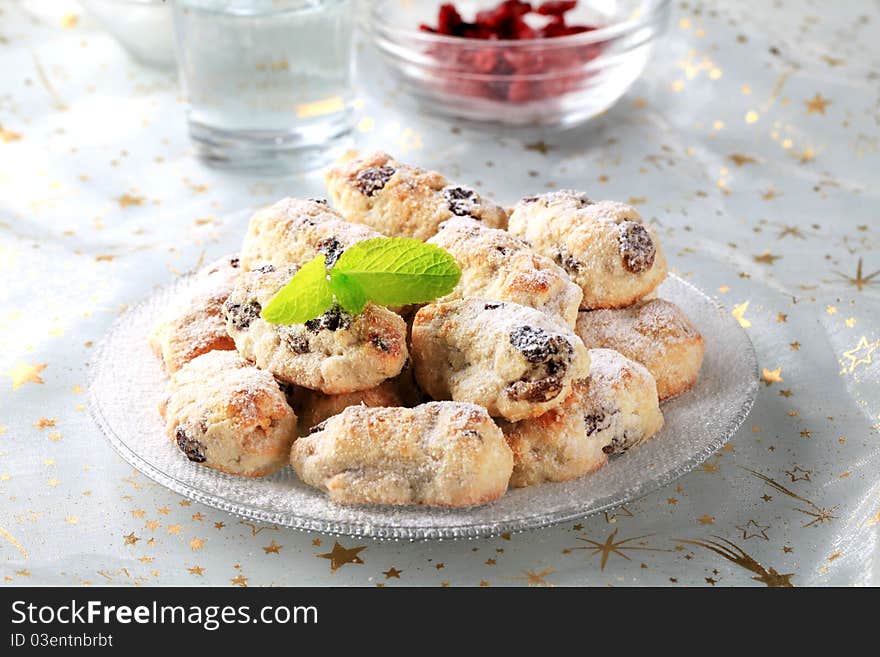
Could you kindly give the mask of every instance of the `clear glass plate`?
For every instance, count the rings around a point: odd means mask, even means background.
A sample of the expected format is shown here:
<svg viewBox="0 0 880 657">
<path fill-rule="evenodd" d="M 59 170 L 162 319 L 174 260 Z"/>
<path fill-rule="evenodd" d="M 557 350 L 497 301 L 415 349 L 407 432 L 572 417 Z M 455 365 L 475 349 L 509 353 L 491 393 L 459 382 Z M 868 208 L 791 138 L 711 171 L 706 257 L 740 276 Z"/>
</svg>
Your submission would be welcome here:
<svg viewBox="0 0 880 657">
<path fill-rule="evenodd" d="M 730 314 L 693 286 L 671 275 L 659 290 L 659 295 L 681 306 L 704 336 L 707 353 L 696 388 L 664 404 L 665 428 L 654 439 L 614 459 L 600 471 L 569 482 L 510 490 L 499 502 L 468 509 L 440 509 L 416 507 L 346 506 L 335 504 L 318 491 L 301 483 L 289 467 L 270 477 L 257 480 L 226 475 L 189 462 L 166 436 L 157 408 L 167 382 L 162 367 L 149 348 L 147 338 L 155 317 L 175 294 L 192 283 L 186 276 L 120 316 L 99 346 L 93 364 L 90 397 L 91 412 L 113 446 L 128 463 L 153 480 L 186 497 L 239 516 L 303 530 L 381 539 L 429 539 L 474 538 L 533 529 L 607 510 L 653 492 L 698 466 L 729 440 L 747 416 L 755 400 L 758 384 L 757 360 L 750 339 Z"/>
</svg>

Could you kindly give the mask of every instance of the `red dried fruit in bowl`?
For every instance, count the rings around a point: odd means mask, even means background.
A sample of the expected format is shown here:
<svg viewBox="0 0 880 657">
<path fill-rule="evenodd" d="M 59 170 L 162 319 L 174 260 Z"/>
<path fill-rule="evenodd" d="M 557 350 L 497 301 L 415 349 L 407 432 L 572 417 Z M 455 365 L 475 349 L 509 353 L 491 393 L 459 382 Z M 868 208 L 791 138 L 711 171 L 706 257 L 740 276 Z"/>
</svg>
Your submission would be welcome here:
<svg viewBox="0 0 880 657">
<path fill-rule="evenodd" d="M 568 25 L 564 15 L 576 8 L 578 0 L 560 0 L 546 1 L 537 6 L 521 0 L 503 0 L 497 6 L 477 12 L 473 23 L 466 21 L 453 3 L 443 3 L 438 12 L 437 28 L 421 24 L 420 29 L 426 32 L 472 40 L 529 41 L 528 46 L 488 45 L 483 48 L 459 47 L 451 43 L 439 44 L 430 51 L 436 59 L 453 65 L 454 73 L 439 74 L 444 88 L 456 95 L 519 103 L 559 96 L 578 88 L 591 73 L 579 69 L 602 52 L 599 44 L 585 44 L 578 48 L 558 47 L 548 43 L 546 48 L 532 43 L 587 32 L 597 28 L 590 25 Z M 541 27 L 535 27 L 536 19 L 525 19 L 531 14 L 540 16 L 547 22 Z"/>
<path fill-rule="evenodd" d="M 547 16 L 561 16 L 577 7 L 577 0 L 553 0 L 542 3 L 535 9 L 535 13 Z"/>
<path fill-rule="evenodd" d="M 437 31 L 442 34 L 447 35 L 456 35 L 464 22 L 461 16 L 453 4 L 449 3 L 441 5 L 438 14 L 438 24 Z"/>
</svg>

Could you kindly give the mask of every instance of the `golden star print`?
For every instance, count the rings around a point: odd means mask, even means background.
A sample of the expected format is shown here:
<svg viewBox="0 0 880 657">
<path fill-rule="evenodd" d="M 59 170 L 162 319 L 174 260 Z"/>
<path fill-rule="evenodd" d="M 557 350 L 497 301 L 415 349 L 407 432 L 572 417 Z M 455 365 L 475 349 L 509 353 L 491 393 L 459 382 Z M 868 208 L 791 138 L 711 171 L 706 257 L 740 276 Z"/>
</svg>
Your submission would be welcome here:
<svg viewBox="0 0 880 657">
<path fill-rule="evenodd" d="M 123 209 L 134 206 L 142 206 L 145 200 L 143 197 L 132 195 L 127 193 L 120 196 L 115 199 L 119 205 L 119 207 Z"/>
<path fill-rule="evenodd" d="M 778 367 L 772 371 L 766 368 L 762 368 L 761 380 L 768 386 L 774 383 L 780 383 L 784 381 L 783 377 L 781 375 L 782 367 Z"/>
<path fill-rule="evenodd" d="M 772 567 L 766 568 L 758 562 L 741 548 L 730 541 L 719 536 L 710 537 L 717 540 L 705 540 L 674 539 L 678 542 L 702 547 L 722 557 L 726 560 L 738 566 L 756 574 L 752 579 L 762 583 L 769 587 L 794 587 L 790 580 L 795 573 L 781 574 Z"/>
<path fill-rule="evenodd" d="M 32 365 L 22 361 L 18 361 L 11 370 L 4 372 L 4 375 L 9 376 L 12 380 L 12 388 L 14 392 L 27 383 L 44 384 L 44 380 L 40 377 L 40 373 L 47 368 L 47 364 L 40 364 Z"/>
<path fill-rule="evenodd" d="M 386 579 L 392 579 L 390 578 L 400 579 L 400 574 L 404 571 L 401 571 L 391 566 L 387 571 L 383 571 L 383 576 L 384 574 Z"/>
<path fill-rule="evenodd" d="M 816 93 L 813 98 L 806 101 L 804 103 L 807 109 L 807 114 L 813 114 L 813 113 L 825 115 L 827 107 L 832 104 L 832 101 L 823 97 L 818 93 Z"/>
<path fill-rule="evenodd" d="M 851 373 L 860 365 L 867 365 L 872 363 L 872 354 L 880 345 L 880 341 L 868 343 L 866 336 L 862 335 L 855 347 L 843 352 L 843 356 L 850 362 L 844 364 L 844 371 Z"/>
<path fill-rule="evenodd" d="M 773 265 L 775 261 L 781 258 L 781 256 L 772 255 L 769 251 L 765 251 L 759 255 L 753 256 L 754 261 L 758 263 L 764 264 Z"/>
<path fill-rule="evenodd" d="M 766 533 L 770 526 L 759 525 L 755 520 L 751 519 L 744 525 L 737 525 L 736 528 L 742 531 L 742 539 L 747 540 L 753 538 L 761 538 L 764 540 L 770 540 Z"/>
<path fill-rule="evenodd" d="M 529 587 L 553 587 L 555 585 L 546 580 L 547 576 L 553 573 L 553 568 L 548 567 L 538 572 L 532 570 L 524 571 L 522 577 L 513 577 L 514 580 L 526 582 Z"/>
<path fill-rule="evenodd" d="M 873 280 L 880 275 L 880 270 L 875 271 L 867 275 L 863 275 L 863 261 L 860 256 L 857 263 L 856 274 L 854 278 L 839 271 L 833 272 L 844 279 L 849 284 L 856 287 L 860 293 L 865 287 L 880 284 L 880 280 Z"/>
<path fill-rule="evenodd" d="M 747 311 L 750 303 L 748 300 L 740 304 L 735 305 L 731 312 L 732 316 L 736 319 L 743 328 L 748 328 L 752 326 L 751 321 L 744 317 Z"/>
<path fill-rule="evenodd" d="M 633 551 L 637 550 L 646 551 L 662 552 L 667 550 L 639 545 L 628 545 L 635 541 L 653 536 L 653 534 L 642 535 L 620 540 L 615 540 L 618 529 L 616 529 L 605 539 L 604 543 L 600 543 L 588 538 L 578 538 L 578 540 L 588 543 L 588 546 L 584 546 L 571 548 L 571 550 L 584 550 L 591 551 L 593 556 L 601 553 L 600 569 L 604 571 L 606 565 L 611 554 L 617 555 L 629 561 L 632 558 L 626 554 L 626 551 Z"/>
<path fill-rule="evenodd" d="M 319 557 L 330 560 L 330 571 L 334 572 L 346 564 L 354 564 L 361 565 L 365 563 L 358 555 L 368 546 L 363 546 L 352 548 L 346 548 L 338 542 L 334 542 L 333 549 L 328 553 L 316 555 Z"/>
</svg>

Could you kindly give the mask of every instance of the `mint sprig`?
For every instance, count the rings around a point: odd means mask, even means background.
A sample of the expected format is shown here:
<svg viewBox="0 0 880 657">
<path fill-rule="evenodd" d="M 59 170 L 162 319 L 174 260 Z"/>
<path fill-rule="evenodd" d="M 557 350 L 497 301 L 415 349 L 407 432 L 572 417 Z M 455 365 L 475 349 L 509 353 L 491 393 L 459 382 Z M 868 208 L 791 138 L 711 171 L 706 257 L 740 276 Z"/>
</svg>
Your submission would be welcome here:
<svg viewBox="0 0 880 657">
<path fill-rule="evenodd" d="M 320 316 L 333 305 L 334 297 L 325 265 L 325 256 L 321 254 L 305 264 L 262 310 L 261 315 L 267 322 L 278 324 L 300 324 Z"/>
<path fill-rule="evenodd" d="M 368 301 L 387 306 L 396 306 L 427 302 L 450 293 L 460 281 L 461 271 L 451 254 L 436 246 L 409 238 L 375 238 L 355 244 L 344 252 L 328 272 L 325 266 L 325 257 L 321 255 L 304 265 L 264 308 L 262 316 L 266 321 L 276 324 L 296 324 L 305 322 L 320 316 L 335 304 L 352 314 L 360 314 Z"/>
</svg>

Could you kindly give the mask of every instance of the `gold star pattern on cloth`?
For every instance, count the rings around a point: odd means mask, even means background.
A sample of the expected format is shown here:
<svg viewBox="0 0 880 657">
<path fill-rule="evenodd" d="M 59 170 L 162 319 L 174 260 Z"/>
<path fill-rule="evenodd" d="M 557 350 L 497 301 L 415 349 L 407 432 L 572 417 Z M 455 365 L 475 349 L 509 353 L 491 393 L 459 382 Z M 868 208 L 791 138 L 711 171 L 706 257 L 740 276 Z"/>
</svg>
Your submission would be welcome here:
<svg viewBox="0 0 880 657">
<path fill-rule="evenodd" d="M 762 369 L 761 380 L 768 386 L 774 383 L 780 383 L 784 381 L 783 377 L 781 376 L 782 368 L 778 367 L 772 370 L 765 368 Z"/>
<path fill-rule="evenodd" d="M 586 550 L 592 552 L 592 557 L 601 553 L 600 569 L 604 570 L 610 555 L 614 554 L 627 560 L 632 558 L 625 553 L 628 551 L 636 551 L 640 550 L 645 551 L 661 552 L 666 550 L 646 546 L 640 543 L 633 544 L 633 542 L 650 537 L 651 534 L 644 535 L 618 540 L 616 538 L 618 531 L 616 528 L 605 540 L 604 542 L 600 543 L 588 538 L 579 538 L 577 539 L 589 544 L 585 546 L 570 548 L 572 550 Z"/>
<path fill-rule="evenodd" d="M 747 312 L 750 301 L 746 301 L 742 303 L 735 305 L 731 312 L 732 316 L 736 319 L 743 328 L 749 328 L 752 324 L 750 320 L 745 317 L 745 313 Z"/>
<path fill-rule="evenodd" d="M 384 574 L 386 579 L 393 579 L 391 578 L 399 579 L 402 572 L 394 567 L 390 567 L 387 571 L 383 571 L 383 576 Z"/>
<path fill-rule="evenodd" d="M 553 587 L 554 585 L 547 580 L 546 577 L 553 573 L 553 568 L 547 567 L 538 572 L 532 570 L 524 571 L 522 576 L 513 578 L 513 579 L 526 582 L 529 587 Z"/>
<path fill-rule="evenodd" d="M 330 571 L 335 572 L 344 565 L 351 564 L 361 565 L 365 562 L 357 555 L 367 548 L 363 546 L 352 548 L 346 548 L 336 541 L 331 552 L 317 555 L 318 557 L 330 560 Z"/>
<path fill-rule="evenodd" d="M 12 379 L 12 391 L 17 390 L 27 383 L 43 384 L 45 383 L 40 374 L 48 366 L 45 364 L 40 364 L 32 365 L 22 361 L 17 361 L 11 369 L 3 373 Z"/>
<path fill-rule="evenodd" d="M 880 279 L 876 280 L 880 273 L 880 269 L 867 275 L 863 275 L 863 261 L 860 256 L 857 263 L 855 277 L 851 277 L 839 271 L 833 272 L 843 278 L 849 284 L 855 287 L 860 293 L 865 288 L 871 285 L 876 285 L 880 284 Z"/>
<path fill-rule="evenodd" d="M 807 109 L 807 112 L 811 114 L 814 113 L 825 115 L 827 107 L 831 104 L 831 101 L 825 98 L 820 94 L 816 93 L 813 98 L 808 100 L 804 103 Z"/>
<path fill-rule="evenodd" d="M 121 313 L 192 267 L 238 249 L 251 207 L 264 207 L 283 196 L 324 196 L 320 175 L 254 176 L 218 171 L 196 159 L 173 74 L 133 63 L 91 19 L 53 3 L 35 22 L 14 3 L 5 13 L 0 56 L 14 74 L 0 81 L 5 102 L 0 131 L 0 186 L 9 190 L 0 209 L 0 267 L 4 296 L 0 317 L 0 475 L 0 581 L 14 585 L 402 585 L 773 585 L 849 585 L 864 577 L 857 550 L 843 548 L 873 541 L 880 519 L 870 467 L 878 454 L 880 361 L 880 242 L 872 174 L 880 168 L 875 98 L 846 92 L 844 81 L 859 78 L 876 29 L 852 29 L 852 17 L 824 5 L 812 8 L 807 21 L 785 19 L 794 7 L 720 0 L 717 14 L 688 3 L 672 4 L 671 60 L 656 57 L 620 104 L 562 137 L 554 130 L 533 128 L 493 133 L 460 121 L 431 119 L 400 104 L 379 81 L 385 68 L 365 51 L 360 59 L 356 148 L 379 149 L 446 174 L 509 207 L 525 196 L 569 188 L 634 205 L 658 235 L 673 271 L 723 303 L 731 326 L 745 328 L 757 351 L 759 385 L 753 413 L 720 451 L 677 481 L 623 507 L 537 531 L 462 542 L 376 543 L 237 518 L 180 497 L 134 471 L 114 455 L 89 413 L 90 384 L 103 336 Z M 880 8 L 870 5 L 861 12 L 868 27 L 880 26 Z M 93 555 L 88 561 L 69 558 L 74 550 Z M 705 334 L 708 358 L 718 344 Z M 113 116 L 113 130 L 101 130 L 106 116 Z"/>
<path fill-rule="evenodd" d="M 764 540 L 770 540 L 765 532 L 771 527 L 758 524 L 755 520 L 751 519 L 743 525 L 737 525 L 736 528 L 742 531 L 742 537 L 745 541 L 751 538 L 761 538 Z"/>
<path fill-rule="evenodd" d="M 874 351 L 880 346 L 880 340 L 869 343 L 866 336 L 862 335 L 854 347 L 842 353 L 846 361 L 844 364 L 844 371 L 851 373 L 860 365 L 867 365 L 871 364 Z"/>
</svg>

